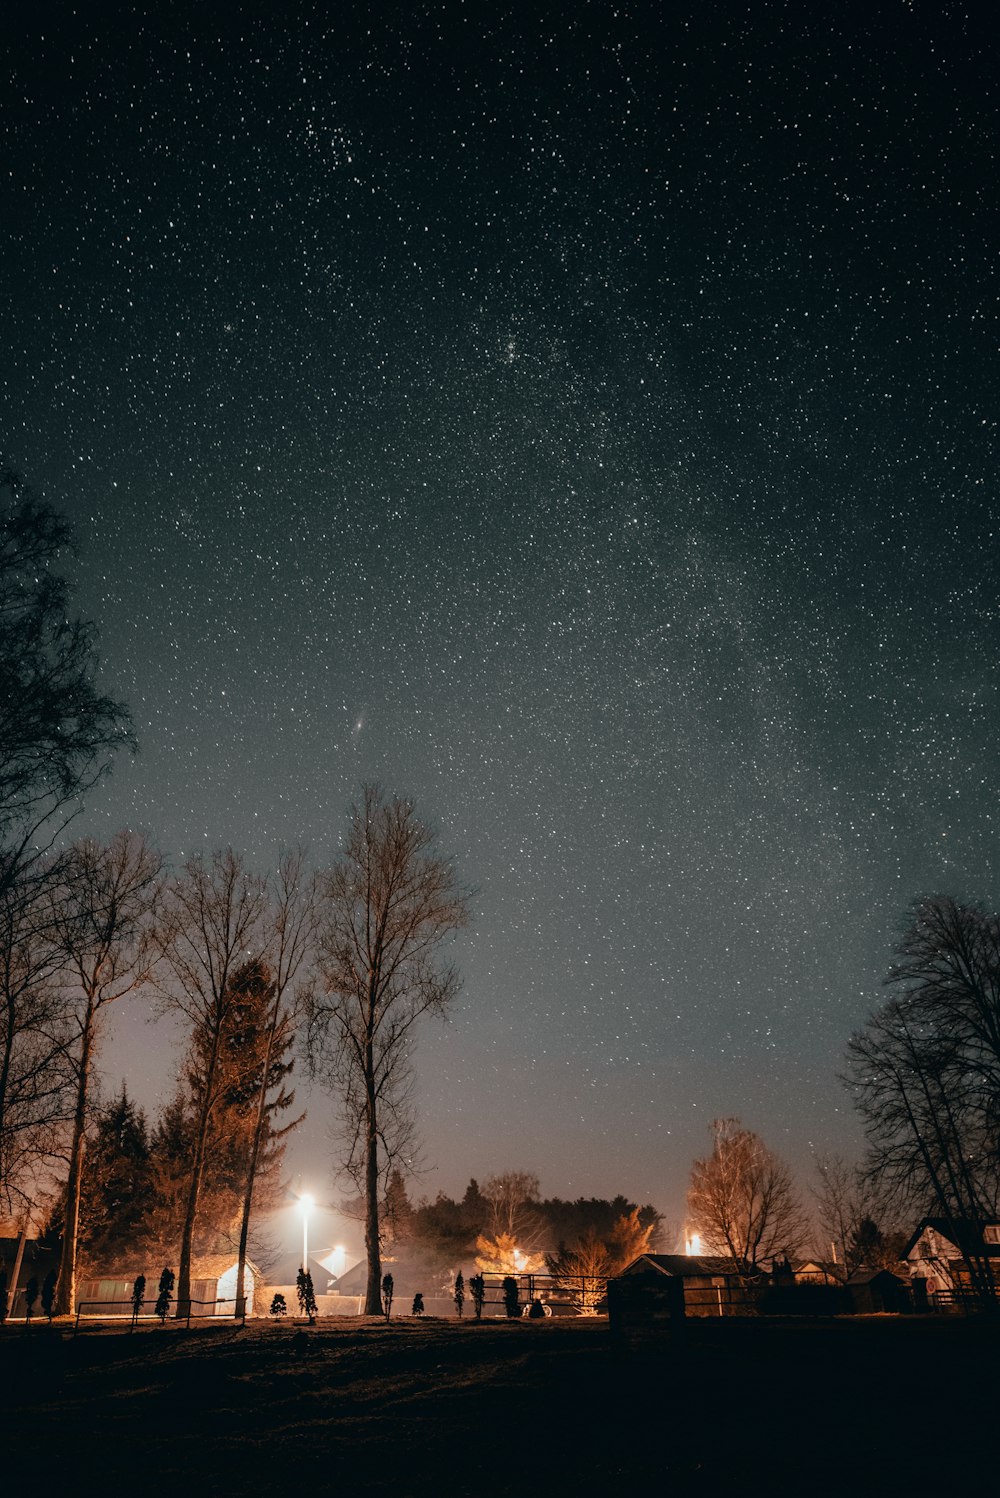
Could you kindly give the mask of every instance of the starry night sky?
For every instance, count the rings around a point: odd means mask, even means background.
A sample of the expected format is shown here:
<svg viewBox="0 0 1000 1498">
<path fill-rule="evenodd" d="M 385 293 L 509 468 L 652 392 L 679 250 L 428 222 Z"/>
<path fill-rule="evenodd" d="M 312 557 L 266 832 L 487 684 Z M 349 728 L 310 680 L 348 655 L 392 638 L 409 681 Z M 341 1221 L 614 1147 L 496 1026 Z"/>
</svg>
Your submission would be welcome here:
<svg viewBox="0 0 1000 1498">
<path fill-rule="evenodd" d="M 101 624 L 105 685 L 131 701 L 142 749 L 88 805 L 86 831 L 143 826 L 173 860 L 229 842 L 266 866 L 280 844 L 306 837 L 320 862 L 333 854 L 363 778 L 413 797 L 476 892 L 474 925 L 458 946 L 465 990 L 448 1029 L 423 1033 L 418 1065 L 428 1193 L 510 1166 L 537 1169 L 546 1195 L 625 1193 L 680 1220 L 686 1173 L 715 1113 L 737 1113 L 807 1175 L 811 1148 L 855 1149 L 858 1135 L 837 1073 L 845 1039 L 873 1005 L 905 905 L 924 889 L 997 899 L 997 194 L 996 41 L 971 6 L 934 0 L 865 4 L 439 4 L 385 5 L 18 6 L 8 32 L 3 125 L 1 441 L 12 464 L 80 528 L 79 605 Z M 177 1052 L 136 1010 L 118 1016 L 104 1063 L 149 1104 L 167 1089 Z M 327 1100 L 319 1093 L 292 1152 L 297 1167 L 328 1192 Z"/>
</svg>

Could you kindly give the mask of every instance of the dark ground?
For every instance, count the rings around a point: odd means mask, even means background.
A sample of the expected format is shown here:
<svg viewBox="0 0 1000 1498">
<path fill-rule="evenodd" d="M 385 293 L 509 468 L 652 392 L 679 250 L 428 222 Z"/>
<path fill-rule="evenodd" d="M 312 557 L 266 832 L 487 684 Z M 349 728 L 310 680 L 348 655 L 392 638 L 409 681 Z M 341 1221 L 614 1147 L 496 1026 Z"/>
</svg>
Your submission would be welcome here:
<svg viewBox="0 0 1000 1498">
<path fill-rule="evenodd" d="M 905 1495 L 988 1490 L 995 1464 L 1000 1336 L 994 1327 L 960 1320 L 848 1319 L 832 1323 L 688 1322 L 681 1340 L 636 1352 L 615 1346 L 605 1320 L 531 1322 L 406 1320 L 388 1326 L 338 1319 L 301 1332 L 289 1323 L 197 1328 L 146 1326 L 134 1334 L 87 1330 L 74 1339 L 66 1328 L 7 1326 L 0 1337 L 0 1434 L 8 1492 L 256 1495 L 482 1495 L 589 1494 Z"/>
</svg>

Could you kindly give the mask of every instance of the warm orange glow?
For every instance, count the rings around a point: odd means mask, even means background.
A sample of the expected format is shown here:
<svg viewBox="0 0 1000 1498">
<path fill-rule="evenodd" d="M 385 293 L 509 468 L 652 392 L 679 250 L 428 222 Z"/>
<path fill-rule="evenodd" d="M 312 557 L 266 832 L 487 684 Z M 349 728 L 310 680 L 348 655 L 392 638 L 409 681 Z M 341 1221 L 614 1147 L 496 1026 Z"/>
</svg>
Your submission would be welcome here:
<svg viewBox="0 0 1000 1498">
<path fill-rule="evenodd" d="M 688 1256 L 699 1256 L 702 1252 L 702 1245 L 700 1236 L 697 1232 L 693 1232 L 685 1236 L 685 1254 Z"/>
</svg>

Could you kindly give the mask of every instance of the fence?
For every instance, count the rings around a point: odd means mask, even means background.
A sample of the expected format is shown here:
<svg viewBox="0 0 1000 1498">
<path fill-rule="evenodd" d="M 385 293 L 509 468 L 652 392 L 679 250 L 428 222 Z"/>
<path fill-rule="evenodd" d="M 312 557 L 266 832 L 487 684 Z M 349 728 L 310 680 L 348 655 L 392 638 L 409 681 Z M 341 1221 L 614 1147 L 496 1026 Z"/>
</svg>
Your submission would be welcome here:
<svg viewBox="0 0 1000 1498">
<path fill-rule="evenodd" d="M 192 1319 L 212 1319 L 219 1314 L 218 1307 L 229 1305 L 233 1307 L 235 1320 L 236 1299 L 200 1300 L 191 1298 L 186 1301 L 187 1313 L 182 1318 L 177 1315 L 173 1302 L 165 1318 L 161 1318 L 153 1311 L 136 1310 L 132 1301 L 78 1301 L 74 1335 L 79 1331 L 81 1320 L 88 1320 L 98 1323 L 104 1321 L 128 1321 L 133 1328 L 140 1321 L 162 1320 L 176 1322 L 183 1319 L 188 1329 Z M 210 1306 L 211 1310 L 198 1312 L 192 1308 Z M 119 1312 L 108 1310 L 112 1307 L 128 1308 Z M 141 1303 L 145 1305 L 156 1304 L 151 1298 Z M 245 1323 L 245 1312 L 240 1321 Z"/>
</svg>

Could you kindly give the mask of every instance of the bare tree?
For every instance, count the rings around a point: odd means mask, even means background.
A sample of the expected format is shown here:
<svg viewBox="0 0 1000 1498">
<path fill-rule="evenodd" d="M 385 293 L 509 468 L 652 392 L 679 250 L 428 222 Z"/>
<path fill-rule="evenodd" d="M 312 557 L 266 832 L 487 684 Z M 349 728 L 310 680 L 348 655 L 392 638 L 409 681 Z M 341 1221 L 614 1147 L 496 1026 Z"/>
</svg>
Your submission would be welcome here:
<svg viewBox="0 0 1000 1498">
<path fill-rule="evenodd" d="M 488 1233 L 494 1237 L 504 1234 L 533 1240 L 537 1237 L 538 1225 L 537 1207 L 540 1196 L 540 1181 L 536 1173 L 519 1170 L 511 1170 L 488 1177 L 482 1189 L 482 1194 L 489 1206 Z"/>
<path fill-rule="evenodd" d="M 713 1149 L 709 1157 L 694 1161 L 687 1198 L 688 1221 L 711 1253 L 730 1256 L 744 1274 L 752 1274 L 768 1259 L 795 1252 L 808 1233 L 808 1224 L 796 1192 L 790 1170 L 755 1133 L 743 1127 L 737 1118 L 722 1118 L 712 1123 Z"/>
<path fill-rule="evenodd" d="M 546 1266 L 561 1288 L 570 1292 L 582 1315 L 594 1315 L 607 1290 L 607 1279 L 620 1273 L 639 1256 L 649 1251 L 655 1225 L 651 1222 L 645 1225 L 640 1221 L 640 1208 L 634 1207 L 615 1221 L 609 1233 L 602 1235 L 592 1228 L 582 1234 L 573 1247 L 560 1249 L 556 1254 L 546 1256 Z"/>
<path fill-rule="evenodd" d="M 344 1125 L 343 1168 L 364 1197 L 367 1268 L 365 1315 L 381 1313 L 380 1198 L 392 1167 L 404 1161 L 414 1142 L 414 1125 L 410 1088 L 414 1029 L 422 1014 L 444 1014 L 460 983 L 455 968 L 439 960 L 441 945 L 467 921 L 467 901 L 450 863 L 433 851 L 435 834 L 416 817 L 412 803 L 399 798 L 385 799 L 378 785 L 367 785 L 353 813 L 346 843 L 337 865 L 321 881 L 319 968 L 322 981 L 311 1006 L 310 1059 L 314 1070 L 341 1099 Z"/>
<path fill-rule="evenodd" d="M 296 985 L 304 979 L 313 951 L 316 932 L 316 880 L 306 872 L 304 849 L 284 854 L 279 863 L 273 907 L 268 914 L 267 948 L 270 965 L 270 993 L 258 1042 L 258 1075 L 253 1102 L 253 1123 L 240 1229 L 235 1316 L 241 1318 L 245 1307 L 245 1267 L 252 1201 L 262 1152 L 276 1137 L 271 1118 L 292 1105 L 294 1095 L 282 1085 L 292 1066 L 283 1060 L 292 1044 L 305 997 L 304 989 L 296 993 Z M 280 1135 L 285 1136 L 301 1119 L 282 1128 Z"/>
<path fill-rule="evenodd" d="M 75 1304 L 77 1246 L 92 1066 L 100 1019 L 107 1007 L 150 982 L 155 950 L 151 938 L 151 922 L 162 864 L 160 857 L 141 836 L 123 830 L 105 847 L 88 838 L 74 845 L 66 862 L 64 887 L 54 892 L 52 922 L 64 960 L 73 1037 L 71 1051 L 75 1097 L 56 1309 L 57 1314 L 71 1314 Z"/>
<path fill-rule="evenodd" d="M 232 980 L 242 963 L 262 957 L 266 934 L 263 929 L 267 897 L 265 880 L 249 873 L 232 849 L 217 853 L 208 861 L 196 856 L 167 887 L 156 941 L 165 967 L 159 982 L 163 1007 L 189 1022 L 192 1038 L 187 1070 L 194 1103 L 194 1127 L 177 1277 L 177 1317 L 187 1317 L 190 1308 L 192 1244 L 212 1120 L 234 1079 L 225 1062 L 226 1033 L 235 998 Z"/>
<path fill-rule="evenodd" d="M 996 1218 L 1000 1199 L 1000 917 L 942 896 L 917 901 L 886 981 L 897 991 L 852 1038 L 848 1048 L 848 1080 L 863 1121 L 869 1146 L 869 1171 L 892 1204 L 928 1211 L 932 1207 L 965 1237 L 962 1227 Z M 992 1308 L 997 1296 L 988 1255 L 971 1251 L 967 1256 L 974 1298 Z"/>
<path fill-rule="evenodd" d="M 848 1250 L 863 1218 L 868 1215 L 872 1189 L 863 1169 L 847 1162 L 840 1155 L 824 1153 L 815 1157 L 817 1181 L 809 1188 L 816 1204 L 819 1234 L 818 1247 L 822 1258 L 832 1253 L 850 1273 L 854 1266 L 849 1263 Z"/>
</svg>

